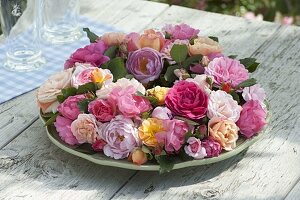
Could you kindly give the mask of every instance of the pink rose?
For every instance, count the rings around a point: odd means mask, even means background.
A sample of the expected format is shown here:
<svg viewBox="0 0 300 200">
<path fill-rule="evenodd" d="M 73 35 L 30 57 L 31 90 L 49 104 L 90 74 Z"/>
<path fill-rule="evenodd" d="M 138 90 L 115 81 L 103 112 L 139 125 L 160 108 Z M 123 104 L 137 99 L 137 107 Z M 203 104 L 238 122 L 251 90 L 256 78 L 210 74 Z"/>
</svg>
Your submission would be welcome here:
<svg viewBox="0 0 300 200">
<path fill-rule="evenodd" d="M 194 137 L 189 137 L 187 141 L 188 145 L 187 145 L 184 147 L 185 153 L 192 157 L 196 159 L 203 159 L 207 154 L 205 149 L 201 144 L 201 140 Z"/>
<path fill-rule="evenodd" d="M 125 34 L 123 33 L 118 33 L 112 32 L 110 33 L 106 33 L 102 35 L 100 40 L 104 41 L 104 43 L 108 46 L 119 45 L 123 42 L 125 38 Z"/>
<path fill-rule="evenodd" d="M 180 120 L 174 119 L 172 120 L 163 120 L 163 125 L 164 131 L 159 132 L 155 134 L 155 136 L 158 142 L 164 144 L 165 150 L 169 153 L 173 152 L 177 152 L 181 148 L 185 141 L 185 136 L 188 131 L 188 125 L 184 122 Z"/>
<path fill-rule="evenodd" d="M 58 106 L 58 112 L 62 114 L 65 117 L 72 120 L 78 119 L 77 118 L 80 113 L 79 107 L 78 106 L 78 102 L 85 99 L 87 97 L 84 95 L 78 95 L 74 96 L 70 96 L 62 103 Z"/>
<path fill-rule="evenodd" d="M 146 98 L 139 96 L 136 95 L 136 89 L 132 86 L 128 86 L 130 87 L 124 88 L 118 87 L 114 88 L 110 94 L 109 98 L 113 100 L 116 104 L 119 110 L 124 116 L 129 118 L 134 117 L 138 117 L 141 113 L 149 111 L 152 108 L 150 102 Z"/>
<path fill-rule="evenodd" d="M 182 23 L 182 24 L 175 25 L 167 24 L 163 29 L 166 33 L 170 34 L 172 39 L 178 39 L 183 40 L 188 39 L 188 40 L 197 36 L 197 35 L 200 31 L 199 29 L 195 29 L 186 24 Z"/>
<path fill-rule="evenodd" d="M 107 144 L 103 139 L 96 139 L 96 140 L 92 145 L 93 150 L 97 152 L 99 152 L 103 151 L 104 146 Z"/>
<path fill-rule="evenodd" d="M 245 87 L 243 90 L 243 91 L 242 95 L 245 101 L 253 100 L 257 100 L 262 103 L 263 103 L 266 97 L 266 94 L 263 88 L 261 88 L 259 84 L 255 84 L 257 85 L 254 85 L 250 87 Z"/>
<path fill-rule="evenodd" d="M 202 141 L 202 146 L 206 149 L 207 157 L 215 157 L 219 156 L 220 152 L 221 154 L 222 149 L 221 144 L 216 141 L 211 138 L 209 138 Z"/>
<path fill-rule="evenodd" d="M 245 103 L 242 107 L 241 115 L 238 121 L 237 120 L 237 124 L 240 129 L 241 134 L 248 138 L 252 137 L 256 133 L 260 132 L 267 123 L 266 121 L 267 113 L 263 108 L 258 100 L 250 100 Z"/>
<path fill-rule="evenodd" d="M 212 91 L 209 97 L 208 106 L 208 111 L 207 116 L 211 119 L 215 117 L 231 120 L 231 121 L 235 122 L 239 119 L 242 108 L 233 98 L 231 95 L 221 90 L 216 90 L 218 91 Z"/>
<path fill-rule="evenodd" d="M 205 115 L 207 110 L 208 102 L 208 97 L 206 93 L 196 84 L 192 82 L 184 81 L 179 81 L 170 89 L 169 90 L 165 99 L 166 106 L 175 114 L 181 116 L 191 119 L 197 120 L 203 118 Z"/>
<path fill-rule="evenodd" d="M 103 122 L 107 122 L 111 120 L 116 114 L 116 105 L 112 102 L 108 100 L 101 99 L 97 99 L 88 104 L 88 111 L 95 116 L 98 121 Z"/>
<path fill-rule="evenodd" d="M 159 107 L 156 107 L 153 111 L 151 115 L 153 118 L 162 119 L 160 120 L 166 119 L 164 120 L 169 119 L 173 118 L 172 117 L 172 114 L 170 110 L 166 107 L 162 107 L 158 106 Z"/>
<path fill-rule="evenodd" d="M 71 127 L 72 120 L 66 118 L 61 116 L 57 116 L 56 121 L 54 123 L 54 127 L 55 125 L 56 129 L 59 134 L 60 138 L 66 143 L 71 145 L 75 145 L 79 143 L 78 142 L 74 135 L 72 134 Z"/>
<path fill-rule="evenodd" d="M 96 141 L 98 132 L 98 128 L 95 117 L 91 114 L 79 114 L 77 119 L 71 123 L 71 130 L 73 134 L 81 145 L 83 143 L 88 143 L 92 144 Z"/>
<path fill-rule="evenodd" d="M 237 87 L 236 86 L 249 78 L 248 70 L 239 62 L 241 61 L 236 60 L 226 57 L 220 57 L 212 60 L 205 69 L 205 73 L 214 77 L 215 84 L 219 85 L 219 86 L 226 83 L 233 87 Z"/>
</svg>

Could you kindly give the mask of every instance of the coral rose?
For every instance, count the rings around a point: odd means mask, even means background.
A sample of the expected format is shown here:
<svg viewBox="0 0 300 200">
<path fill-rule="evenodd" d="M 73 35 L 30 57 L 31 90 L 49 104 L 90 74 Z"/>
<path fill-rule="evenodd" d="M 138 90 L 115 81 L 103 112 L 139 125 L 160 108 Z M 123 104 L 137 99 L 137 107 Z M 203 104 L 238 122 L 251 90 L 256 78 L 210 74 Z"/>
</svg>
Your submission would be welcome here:
<svg viewBox="0 0 300 200">
<path fill-rule="evenodd" d="M 73 134 L 80 144 L 84 143 L 88 143 L 92 144 L 96 141 L 98 133 L 98 128 L 95 117 L 91 114 L 79 114 L 77 119 L 71 123 L 71 130 Z"/>
<path fill-rule="evenodd" d="M 238 121 L 237 120 L 237 124 L 240 129 L 241 134 L 248 138 L 252 137 L 255 134 L 261 131 L 266 124 L 266 120 L 267 114 L 266 110 L 262 107 L 260 102 L 257 100 L 248 100 L 242 107 L 241 115 Z"/>
<path fill-rule="evenodd" d="M 41 85 L 39 89 L 37 91 L 36 96 L 37 102 L 43 113 L 51 112 L 55 113 L 59 104 L 57 100 L 57 96 L 61 94 L 61 90 L 63 89 L 71 86 L 71 83 L 72 69 L 68 69 L 53 75 L 49 77 L 47 81 Z"/>
<path fill-rule="evenodd" d="M 71 130 L 71 128 L 72 120 L 69 119 L 61 116 L 57 116 L 56 118 L 56 122 L 55 120 L 54 125 L 61 139 L 66 143 L 71 145 L 75 145 L 79 143 L 73 134 Z"/>
<path fill-rule="evenodd" d="M 193 56 L 194 55 L 201 55 L 206 56 L 213 53 L 218 53 L 222 52 L 222 49 L 218 42 L 215 41 L 209 38 L 205 37 L 202 37 L 200 36 L 194 40 L 194 44 L 189 44 L 188 48 L 189 50 L 189 54 Z"/>
<path fill-rule="evenodd" d="M 165 103 L 165 98 L 167 93 L 169 89 L 170 88 L 157 86 L 153 88 L 147 90 L 147 94 L 148 96 L 152 96 L 158 99 L 158 105 L 164 105 Z"/>
<path fill-rule="evenodd" d="M 70 96 L 62 103 L 58 106 L 58 112 L 62 114 L 65 117 L 72 120 L 78 119 L 77 118 L 80 113 L 79 107 L 78 106 L 78 102 L 85 99 L 87 97 L 84 95 L 78 95 L 74 96 Z"/>
<path fill-rule="evenodd" d="M 123 33 L 118 33 L 112 32 L 110 33 L 106 33 L 101 36 L 100 40 L 102 40 L 107 46 L 120 45 L 124 40 L 126 35 Z"/>
<path fill-rule="evenodd" d="M 208 97 L 206 93 L 196 84 L 192 82 L 184 81 L 179 81 L 169 90 L 165 99 L 166 106 L 175 114 L 181 116 L 191 119 L 197 120 L 203 118 L 205 115 L 207 111 L 208 101 Z"/>
<path fill-rule="evenodd" d="M 221 145 L 224 150 L 229 151 L 233 150 L 236 146 L 236 142 L 238 138 L 238 133 L 239 129 L 237 126 L 233 121 L 221 119 L 222 118 L 213 118 L 208 122 L 209 132 L 209 137 L 216 141 Z"/>
</svg>

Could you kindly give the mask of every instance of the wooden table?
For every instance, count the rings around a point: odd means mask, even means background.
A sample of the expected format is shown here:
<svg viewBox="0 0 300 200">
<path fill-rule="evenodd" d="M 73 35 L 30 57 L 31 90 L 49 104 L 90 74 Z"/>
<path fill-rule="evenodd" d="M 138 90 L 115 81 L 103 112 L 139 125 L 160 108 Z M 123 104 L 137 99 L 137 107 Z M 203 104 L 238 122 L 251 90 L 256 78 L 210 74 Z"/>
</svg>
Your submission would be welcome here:
<svg viewBox="0 0 300 200">
<path fill-rule="evenodd" d="M 284 26 L 268 22 L 248 21 L 241 18 L 200 11 L 181 7 L 145 1 L 128 0 L 124 1 L 114 0 L 102 0 L 100 1 L 82 1 L 82 14 L 97 20 L 111 24 L 124 31 L 138 31 L 150 27 L 161 27 L 166 23 L 177 23 L 184 22 L 200 29 L 202 35 L 213 35 L 218 37 L 227 54 L 237 54 L 241 57 L 254 56 L 262 63 L 254 75 L 267 92 L 271 107 L 271 120 L 262 140 L 252 146 L 245 152 L 235 157 L 222 162 L 210 165 L 176 170 L 166 174 L 160 175 L 156 172 L 149 172 L 135 171 L 97 165 L 68 154 L 53 145 L 47 137 L 42 123 L 38 118 L 38 111 L 34 98 L 35 90 L 0 105 L 0 199 L 84 199 L 300 199 L 300 90 L 300 28 L 293 26 Z"/>
</svg>

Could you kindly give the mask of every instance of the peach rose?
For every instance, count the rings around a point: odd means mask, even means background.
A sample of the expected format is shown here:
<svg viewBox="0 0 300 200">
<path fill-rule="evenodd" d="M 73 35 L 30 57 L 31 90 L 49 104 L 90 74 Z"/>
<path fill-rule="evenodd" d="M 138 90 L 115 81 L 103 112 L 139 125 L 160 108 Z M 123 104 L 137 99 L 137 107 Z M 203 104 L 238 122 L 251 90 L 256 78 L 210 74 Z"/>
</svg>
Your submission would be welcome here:
<svg viewBox="0 0 300 200">
<path fill-rule="evenodd" d="M 101 40 L 104 41 L 105 44 L 109 46 L 118 45 L 120 45 L 124 40 L 126 35 L 123 33 L 118 33 L 112 32 L 110 33 L 106 33 L 101 36 Z"/>
<path fill-rule="evenodd" d="M 202 54 L 200 55 L 206 56 L 212 53 L 218 53 L 222 52 L 222 49 L 218 42 L 215 41 L 207 37 L 202 37 L 200 36 L 194 40 L 194 44 L 193 45 L 189 44 L 188 48 L 189 50 L 189 54 L 192 55 L 197 55 Z"/>
<path fill-rule="evenodd" d="M 96 141 L 98 133 L 98 128 L 97 124 L 96 119 L 93 114 L 79 114 L 77 119 L 72 122 L 71 126 L 71 130 L 73 134 L 80 144 L 84 143 L 88 143 L 92 144 Z"/>
<path fill-rule="evenodd" d="M 49 77 L 47 81 L 43 84 L 40 87 L 37 91 L 36 96 L 37 102 L 43 113 L 52 112 L 56 112 L 59 104 L 57 101 L 57 96 L 61 94 L 61 89 L 66 88 L 71 86 L 72 68 L 68 69 L 53 75 Z"/>
<path fill-rule="evenodd" d="M 239 129 L 236 124 L 232 121 L 228 120 L 224 120 L 220 118 L 213 118 L 209 121 L 208 125 L 209 131 L 209 136 L 220 144 L 224 150 L 229 151 L 233 150 L 236 146 L 236 142 L 238 138 L 238 133 Z"/>
<path fill-rule="evenodd" d="M 135 148 L 131 153 L 129 156 L 129 160 L 131 160 L 134 164 L 139 165 L 141 165 L 147 162 L 147 156 L 145 152 L 143 152 L 141 148 Z"/>
<path fill-rule="evenodd" d="M 164 39 L 163 35 L 159 32 L 156 32 L 156 31 L 152 29 L 149 29 L 144 31 L 144 34 L 141 35 L 139 40 L 140 48 L 149 47 L 154 49 L 158 51 L 160 51 L 162 48 L 164 44 Z"/>
</svg>

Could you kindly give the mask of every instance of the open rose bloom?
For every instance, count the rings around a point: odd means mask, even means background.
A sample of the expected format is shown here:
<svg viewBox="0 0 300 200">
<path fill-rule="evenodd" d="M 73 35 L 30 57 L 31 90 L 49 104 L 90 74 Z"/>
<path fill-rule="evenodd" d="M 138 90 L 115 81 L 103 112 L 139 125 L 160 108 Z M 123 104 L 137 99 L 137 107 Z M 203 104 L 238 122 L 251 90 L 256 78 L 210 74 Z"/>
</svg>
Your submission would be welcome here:
<svg viewBox="0 0 300 200">
<path fill-rule="evenodd" d="M 37 91 L 36 98 L 43 118 L 48 121 L 46 126 L 53 126 L 60 141 L 79 150 L 84 146 L 94 153 L 105 155 L 107 159 L 124 160 L 138 166 L 157 161 L 163 167 L 164 160 L 180 162 L 180 158 L 185 157 L 192 160 L 198 160 L 221 156 L 229 151 L 234 151 L 237 146 L 261 133 L 267 122 L 268 110 L 266 100 L 266 91 L 250 76 L 258 64 L 254 58 L 236 59 L 223 53 L 223 48 L 216 37 L 208 37 L 200 34 L 200 30 L 184 23 L 177 25 L 166 24 L 161 31 L 154 29 L 148 29 L 140 33 L 106 33 L 101 36 L 90 38 L 92 43 L 76 50 L 64 64 L 65 70 L 51 76 Z"/>
</svg>

